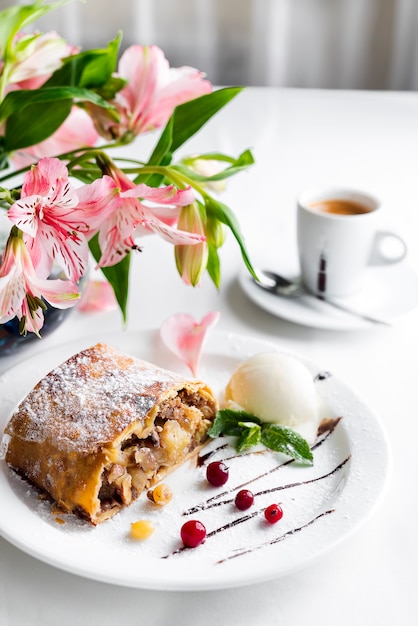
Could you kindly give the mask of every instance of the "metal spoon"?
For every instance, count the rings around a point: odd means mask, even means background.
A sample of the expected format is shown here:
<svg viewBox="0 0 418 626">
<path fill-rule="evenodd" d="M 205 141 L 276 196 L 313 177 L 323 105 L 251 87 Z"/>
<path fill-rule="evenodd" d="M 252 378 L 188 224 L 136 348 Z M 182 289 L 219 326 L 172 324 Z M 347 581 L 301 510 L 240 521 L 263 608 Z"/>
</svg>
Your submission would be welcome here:
<svg viewBox="0 0 418 626">
<path fill-rule="evenodd" d="M 321 301 L 337 309 L 370 322 L 381 325 L 390 326 L 389 322 L 352 309 L 322 295 L 318 295 L 307 290 L 300 284 L 290 280 L 269 270 L 262 270 L 256 269 L 257 279 L 253 278 L 254 282 L 263 289 L 273 294 L 284 297 L 292 297 L 307 296 Z"/>
</svg>

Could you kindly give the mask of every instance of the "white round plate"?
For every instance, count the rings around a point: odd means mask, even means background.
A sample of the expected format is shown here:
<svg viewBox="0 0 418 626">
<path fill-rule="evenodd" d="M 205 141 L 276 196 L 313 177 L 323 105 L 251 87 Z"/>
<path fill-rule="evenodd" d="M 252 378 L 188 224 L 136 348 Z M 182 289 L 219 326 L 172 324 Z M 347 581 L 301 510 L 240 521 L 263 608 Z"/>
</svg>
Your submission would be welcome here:
<svg viewBox="0 0 418 626">
<path fill-rule="evenodd" d="M 387 267 L 370 267 L 366 270 L 360 290 L 353 296 L 338 299 L 339 303 L 361 313 L 372 316 L 389 323 L 394 322 L 397 318 L 418 306 L 418 277 L 415 271 L 405 264 L 398 264 Z M 322 329 L 342 331 L 368 329 L 381 326 L 337 309 L 310 296 L 292 297 L 282 297 L 272 294 L 256 285 L 247 271 L 240 274 L 240 285 L 248 297 L 261 308 L 278 317 L 297 324 Z M 298 277 L 289 276 L 297 281 Z"/>
<path fill-rule="evenodd" d="M 342 382 L 320 367 L 302 359 L 311 372 L 327 418 L 343 417 L 336 428 L 314 451 L 313 467 L 296 464 L 271 451 L 237 456 L 231 446 L 224 446 L 225 438 L 210 441 L 204 452 L 219 448 L 210 459 L 228 459 L 230 478 L 223 488 L 210 487 L 205 477 L 205 465 L 187 463 L 167 478 L 174 492 L 174 499 L 164 507 L 156 507 L 144 496 L 110 520 L 95 528 L 71 515 L 60 514 L 31 487 L 0 460 L 0 535 L 24 551 L 51 565 L 84 577 L 130 587 L 165 590 L 203 590 L 241 586 L 285 575 L 304 566 L 348 536 L 369 517 L 383 497 L 390 466 L 390 456 L 386 438 L 378 419 L 359 397 Z M 101 340 L 132 354 L 185 374 L 185 366 L 162 345 L 158 331 L 145 331 L 80 339 L 29 358 L 0 377 L 0 434 L 16 405 L 42 376 L 72 354 Z M 235 367 L 243 360 L 256 353 L 279 350 L 277 345 L 247 337 L 223 333 L 214 333 L 207 339 L 199 376 L 211 384 L 217 393 L 221 392 Z M 190 517 L 205 523 L 208 533 L 205 543 L 198 547 L 173 553 L 181 547 L 180 527 Z M 249 488 L 255 493 L 268 489 L 275 491 L 258 495 L 252 508 L 244 512 L 237 511 L 233 502 L 237 490 L 252 479 Z M 141 518 L 151 519 L 156 527 L 153 535 L 146 541 L 135 541 L 129 538 L 130 523 Z M 274 502 L 280 502 L 285 513 L 278 524 L 268 525 L 262 514 L 265 507 Z M 204 507 L 191 515 L 183 515 L 185 511 L 214 497 L 218 503 L 226 499 L 231 501 L 208 509 Z M 258 511 L 261 512 L 240 524 L 237 520 Z"/>
</svg>

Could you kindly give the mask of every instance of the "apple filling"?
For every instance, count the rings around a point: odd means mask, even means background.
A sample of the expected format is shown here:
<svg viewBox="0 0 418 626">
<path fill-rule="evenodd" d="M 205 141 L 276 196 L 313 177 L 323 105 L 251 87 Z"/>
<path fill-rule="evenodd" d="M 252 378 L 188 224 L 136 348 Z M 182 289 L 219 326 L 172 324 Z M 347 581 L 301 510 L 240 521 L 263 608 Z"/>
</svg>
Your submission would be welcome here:
<svg viewBox="0 0 418 626">
<path fill-rule="evenodd" d="M 98 496 L 103 517 L 106 518 L 106 512 L 114 513 L 114 509 L 127 506 L 139 496 L 141 492 L 159 481 L 172 469 L 181 463 L 204 441 L 216 408 L 212 399 L 196 394 L 188 394 L 184 389 L 178 394 L 160 405 L 151 426 L 142 431 L 141 436 L 133 431 L 121 444 L 115 462 L 109 463 L 103 470 L 100 490 Z"/>
</svg>

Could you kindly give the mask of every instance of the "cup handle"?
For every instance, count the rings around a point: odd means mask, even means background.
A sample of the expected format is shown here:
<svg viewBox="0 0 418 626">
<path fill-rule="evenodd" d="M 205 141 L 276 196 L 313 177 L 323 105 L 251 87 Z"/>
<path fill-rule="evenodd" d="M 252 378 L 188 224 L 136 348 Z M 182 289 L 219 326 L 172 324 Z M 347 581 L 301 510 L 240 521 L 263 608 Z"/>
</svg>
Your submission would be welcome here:
<svg viewBox="0 0 418 626">
<path fill-rule="evenodd" d="M 398 235 L 390 231 L 376 231 L 371 253 L 369 260 L 369 264 L 374 265 L 379 265 L 394 264 L 403 260 L 407 254 L 407 246 L 404 240 Z M 384 242 L 388 243 L 390 240 L 397 243 L 396 247 L 400 250 L 393 254 L 385 254 L 383 250 Z"/>
</svg>

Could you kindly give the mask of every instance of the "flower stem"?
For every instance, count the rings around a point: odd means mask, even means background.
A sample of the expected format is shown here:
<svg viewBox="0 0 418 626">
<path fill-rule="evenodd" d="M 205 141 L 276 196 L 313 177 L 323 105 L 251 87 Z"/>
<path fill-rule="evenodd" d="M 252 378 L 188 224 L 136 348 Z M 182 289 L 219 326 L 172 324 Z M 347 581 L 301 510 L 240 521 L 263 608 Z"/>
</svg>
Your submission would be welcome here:
<svg viewBox="0 0 418 626">
<path fill-rule="evenodd" d="M 170 166 L 146 165 L 140 168 L 140 174 L 158 174 L 168 179 L 179 188 L 183 188 L 190 186 L 203 197 L 209 196 L 202 186 L 184 174 L 172 169 Z"/>
</svg>

